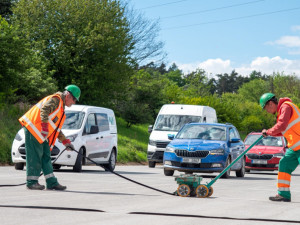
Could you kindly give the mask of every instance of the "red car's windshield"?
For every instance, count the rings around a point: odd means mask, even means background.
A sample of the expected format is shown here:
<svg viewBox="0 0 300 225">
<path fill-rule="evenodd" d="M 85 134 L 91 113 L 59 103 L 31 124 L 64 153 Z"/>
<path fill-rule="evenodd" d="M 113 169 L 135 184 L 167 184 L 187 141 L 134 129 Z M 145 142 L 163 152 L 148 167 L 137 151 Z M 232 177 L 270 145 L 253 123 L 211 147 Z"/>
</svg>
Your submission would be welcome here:
<svg viewBox="0 0 300 225">
<path fill-rule="evenodd" d="M 265 146 L 283 147 L 282 137 L 276 137 L 268 136 L 259 141 L 256 145 Z M 245 141 L 245 145 L 251 145 L 262 135 L 256 134 L 258 135 L 248 135 Z"/>
</svg>

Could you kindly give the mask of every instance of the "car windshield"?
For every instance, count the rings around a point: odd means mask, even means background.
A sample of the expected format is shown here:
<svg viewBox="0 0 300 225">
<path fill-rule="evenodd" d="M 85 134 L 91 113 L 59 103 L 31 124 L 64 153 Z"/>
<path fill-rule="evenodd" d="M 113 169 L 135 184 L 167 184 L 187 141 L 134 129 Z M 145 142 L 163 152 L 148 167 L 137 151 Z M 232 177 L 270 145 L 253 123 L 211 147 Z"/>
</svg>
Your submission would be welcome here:
<svg viewBox="0 0 300 225">
<path fill-rule="evenodd" d="M 154 126 L 154 130 L 161 131 L 171 131 L 178 132 L 182 126 L 186 124 L 187 123 L 197 122 L 201 122 L 201 116 L 180 115 L 179 115 L 159 115 Z"/>
<path fill-rule="evenodd" d="M 191 124 L 183 127 L 183 129 L 177 134 L 176 139 L 193 139 L 212 140 L 225 141 L 226 139 L 226 129 L 225 127 L 210 125 L 205 125 L 203 124 L 199 125 Z"/>
<path fill-rule="evenodd" d="M 268 146 L 281 147 L 283 146 L 282 139 L 283 138 L 279 137 L 268 136 L 259 141 L 256 145 L 264 146 Z M 248 135 L 245 141 L 245 145 L 252 145 L 256 140 L 262 136 L 258 134 L 256 135 Z"/>
<path fill-rule="evenodd" d="M 83 112 L 75 112 L 69 111 L 67 112 L 66 113 L 66 119 L 63 125 L 62 129 L 69 129 L 71 130 L 80 129 L 80 128 L 82 124 L 85 113 Z"/>
</svg>

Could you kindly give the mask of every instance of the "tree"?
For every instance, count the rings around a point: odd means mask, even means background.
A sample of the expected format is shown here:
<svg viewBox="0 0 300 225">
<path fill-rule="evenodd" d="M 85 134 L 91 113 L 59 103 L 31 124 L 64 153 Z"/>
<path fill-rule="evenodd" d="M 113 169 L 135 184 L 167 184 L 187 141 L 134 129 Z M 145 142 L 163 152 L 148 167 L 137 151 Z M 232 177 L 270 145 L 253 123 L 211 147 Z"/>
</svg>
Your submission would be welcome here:
<svg viewBox="0 0 300 225">
<path fill-rule="evenodd" d="M 294 75 L 286 75 L 282 73 L 274 73 L 273 76 L 270 76 L 270 82 L 274 90 L 274 95 L 275 93 L 278 98 L 281 97 L 288 97 L 292 98 L 293 102 L 299 105 L 300 101 L 300 95 L 299 91 L 300 87 L 300 79 Z"/>
<path fill-rule="evenodd" d="M 122 98 L 123 92 L 123 88 L 127 83 L 132 72 L 131 68 L 134 62 L 130 56 L 133 49 L 133 43 L 131 34 L 129 24 L 124 14 L 124 9 L 117 0 L 102 0 L 104 1 L 92 0 L 88 1 L 84 0 L 71 1 L 67 0 L 19 0 L 14 9 L 13 22 L 20 26 L 21 35 L 29 40 L 34 50 L 44 57 L 47 63 L 47 71 L 54 71 L 53 77 L 58 81 L 58 85 L 61 90 L 68 84 L 72 83 L 78 85 L 82 91 L 82 95 L 81 102 L 96 105 L 112 106 L 115 99 Z"/>
<path fill-rule="evenodd" d="M 17 28 L 8 24 L 8 22 L 0 16 L 0 76 L 0 102 L 7 101 L 17 90 L 20 83 L 18 78 L 20 73 L 24 72 L 26 70 L 25 66 L 22 62 L 22 59 L 26 56 L 27 52 L 26 46 L 24 42 L 17 36 Z"/>
<path fill-rule="evenodd" d="M 160 30 L 159 21 L 157 20 L 150 20 L 144 17 L 143 13 L 139 12 L 129 5 L 130 4 L 124 3 L 125 11 L 125 15 L 128 21 L 129 25 L 129 32 L 132 37 L 131 43 L 133 47 L 131 50 L 131 56 L 135 59 L 138 64 L 143 64 L 147 63 L 151 61 L 162 62 L 166 55 L 163 49 L 164 45 L 162 41 L 158 40 Z"/>
<path fill-rule="evenodd" d="M 245 78 L 240 75 L 233 70 L 230 75 L 226 73 L 224 74 L 217 74 L 218 79 L 217 81 L 216 88 L 216 92 L 220 95 L 227 92 L 232 93 L 236 93 L 240 86 L 243 86 L 241 85 L 249 79 L 247 78 Z"/>
<path fill-rule="evenodd" d="M 262 94 L 269 91 L 268 86 L 269 88 L 269 84 L 268 82 L 261 79 L 255 79 L 247 83 L 245 83 L 239 88 L 238 92 L 242 97 L 244 100 L 245 101 L 249 101 L 253 102 L 258 103 L 259 100 Z"/>
<path fill-rule="evenodd" d="M 125 91 L 126 97 L 123 101 L 119 101 L 118 106 L 119 111 L 122 115 L 122 116 L 126 121 L 128 127 L 134 124 L 144 123 L 148 122 L 152 122 L 157 114 L 156 109 L 160 108 L 164 101 L 163 102 L 162 90 L 164 85 L 161 81 L 160 75 L 157 71 L 154 80 L 151 74 L 144 70 L 138 70 L 131 79 L 131 83 L 130 84 Z"/>
<path fill-rule="evenodd" d="M 184 88 L 186 92 L 186 95 L 192 97 L 205 96 L 209 95 L 210 91 L 210 86 L 208 86 L 208 83 L 209 81 L 204 70 L 198 69 L 196 71 L 186 75 L 185 80 L 186 84 L 185 84 Z"/>
<path fill-rule="evenodd" d="M 11 9 L 13 2 L 12 4 L 12 0 L 0 0 L 0 16 L 1 16 L 6 19 L 8 19 L 11 14 L 12 16 L 12 12 Z"/>
</svg>

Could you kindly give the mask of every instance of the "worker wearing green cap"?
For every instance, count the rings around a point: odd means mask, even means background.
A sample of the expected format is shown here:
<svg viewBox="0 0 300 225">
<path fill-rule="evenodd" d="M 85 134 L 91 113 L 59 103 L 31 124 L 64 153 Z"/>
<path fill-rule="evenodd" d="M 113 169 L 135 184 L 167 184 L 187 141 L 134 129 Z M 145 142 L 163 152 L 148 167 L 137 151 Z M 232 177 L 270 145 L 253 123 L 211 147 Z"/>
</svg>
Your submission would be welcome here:
<svg viewBox="0 0 300 225">
<path fill-rule="evenodd" d="M 273 93 L 266 93 L 261 96 L 260 101 L 261 107 L 269 113 L 275 115 L 277 112 L 277 121 L 275 125 L 271 128 L 267 130 L 263 128 L 262 133 L 264 137 L 269 136 L 284 136 L 287 141 L 287 150 L 284 157 L 280 160 L 279 165 L 278 178 L 277 183 L 278 191 L 278 195 L 269 197 L 270 201 L 279 201 L 290 202 L 291 200 L 290 185 L 292 172 L 296 169 L 299 164 L 300 160 L 300 111 L 298 107 L 293 103 L 291 99 L 287 98 L 280 98 L 279 102 Z"/>
<path fill-rule="evenodd" d="M 61 130 L 66 117 L 64 112 L 65 106 L 69 107 L 76 103 L 79 99 L 81 92 L 78 86 L 74 85 L 67 85 L 63 94 L 62 92 L 58 92 L 43 99 L 35 105 L 18 120 L 24 128 L 25 136 L 26 164 L 27 188 L 31 190 L 41 190 L 45 189 L 45 185 L 40 185 L 38 181 L 41 170 L 45 176 L 47 189 L 52 190 L 65 190 L 66 186 L 60 185 L 53 173 L 53 169 L 51 161 L 51 151 L 53 148 L 57 138 L 66 146 L 67 150 L 72 150 L 74 147 L 70 140 L 66 138 Z"/>
</svg>

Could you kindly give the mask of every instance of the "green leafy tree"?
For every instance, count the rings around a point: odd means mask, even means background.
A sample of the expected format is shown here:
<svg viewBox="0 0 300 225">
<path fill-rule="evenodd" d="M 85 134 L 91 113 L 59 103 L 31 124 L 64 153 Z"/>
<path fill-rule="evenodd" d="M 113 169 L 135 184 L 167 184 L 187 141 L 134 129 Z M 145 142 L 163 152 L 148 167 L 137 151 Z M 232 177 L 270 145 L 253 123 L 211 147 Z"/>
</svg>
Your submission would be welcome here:
<svg viewBox="0 0 300 225">
<path fill-rule="evenodd" d="M 184 87 L 185 92 L 187 96 L 194 97 L 202 96 L 206 96 L 210 94 L 210 87 L 208 84 L 209 81 L 204 70 L 198 69 L 196 71 L 189 74 L 185 77 L 186 83 Z"/>
<path fill-rule="evenodd" d="M 13 2 L 12 0 L 0 0 L 0 16 L 1 16 L 6 19 L 10 18 L 9 17 L 12 13 L 11 9 Z"/>
<path fill-rule="evenodd" d="M 163 103 L 163 99 L 161 93 L 162 88 L 163 90 L 163 85 L 160 81 L 160 75 L 157 71 L 152 75 L 144 70 L 139 70 L 132 76 L 130 84 L 124 92 L 127 93 L 126 98 L 118 103 L 118 110 L 122 116 L 127 122 L 128 127 L 134 124 L 144 123 L 153 121 L 154 116 L 156 116 L 156 109 L 160 107 Z"/>
<path fill-rule="evenodd" d="M 0 16 L 0 102 L 6 101 L 11 98 L 18 89 L 20 73 L 24 72 L 26 69 L 25 65 L 22 63 L 22 59 L 27 56 L 27 49 L 25 43 L 17 35 L 17 28 L 11 25 L 9 25 L 7 21 Z"/>
<path fill-rule="evenodd" d="M 282 73 L 274 73 L 270 78 L 274 92 L 278 98 L 281 97 L 290 97 L 293 101 L 294 103 L 299 104 L 300 102 L 300 92 L 299 94 L 300 86 L 300 79 L 295 75 L 286 75 Z"/>
<path fill-rule="evenodd" d="M 130 55 L 133 48 L 132 37 L 129 30 L 129 25 L 124 15 L 124 9 L 117 0 L 105 0 L 101 1 L 95 0 L 88 1 L 84 0 L 71 1 L 67 0 L 20 0 L 13 9 L 13 22 L 20 26 L 21 35 L 29 40 L 34 50 L 44 57 L 47 67 L 47 71 L 54 71 L 53 76 L 58 82 L 59 89 L 63 89 L 68 84 L 73 83 L 78 85 L 82 90 L 81 102 L 97 105 L 103 105 L 107 106 L 113 104 L 113 100 L 122 97 L 122 91 L 130 76 L 131 70 L 132 59 Z"/>
<path fill-rule="evenodd" d="M 239 88 L 244 82 L 248 81 L 248 78 L 243 77 L 237 73 L 233 70 L 230 75 L 226 73 L 224 74 L 217 74 L 218 79 L 216 83 L 216 93 L 220 95 L 221 95 L 228 92 L 231 93 L 236 93 Z"/>
<path fill-rule="evenodd" d="M 255 79 L 247 83 L 245 83 L 238 89 L 238 93 L 240 94 L 243 99 L 243 101 L 249 101 L 253 102 L 258 103 L 261 96 L 263 94 L 269 91 L 269 84 L 268 82 L 261 79 Z"/>
</svg>

